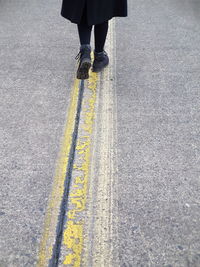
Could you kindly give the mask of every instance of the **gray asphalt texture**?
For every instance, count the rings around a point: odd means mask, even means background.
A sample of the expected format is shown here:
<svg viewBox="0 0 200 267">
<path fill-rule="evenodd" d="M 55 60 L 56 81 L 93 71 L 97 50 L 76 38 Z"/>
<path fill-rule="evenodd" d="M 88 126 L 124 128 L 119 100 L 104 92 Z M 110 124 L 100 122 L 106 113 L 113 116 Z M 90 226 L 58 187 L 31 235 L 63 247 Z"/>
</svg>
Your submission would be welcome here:
<svg viewBox="0 0 200 267">
<path fill-rule="evenodd" d="M 200 152 L 199 148 L 200 142 L 200 46 L 200 1 L 178 0 L 174 1 L 140 0 L 137 1 L 129 1 L 129 19 L 118 20 L 117 27 L 117 69 L 118 135 L 120 193 L 119 197 L 120 215 L 120 224 L 119 228 L 121 245 L 120 252 L 120 258 L 121 266 L 185 267 L 200 267 Z"/>
<path fill-rule="evenodd" d="M 11 0 L 7 1 L 0 1 L 0 85 L 1 143 L 1 176 L 0 197 L 1 201 L 0 212 L 0 267 L 11 267 L 34 266 L 36 262 L 37 251 L 43 227 L 44 216 L 53 180 L 55 165 L 59 149 L 59 144 L 63 131 L 68 104 L 70 100 L 70 93 L 75 71 L 75 57 L 78 52 L 77 48 L 78 36 L 75 32 L 76 25 L 67 24 L 60 15 L 61 1 L 42 1 Z"/>
<path fill-rule="evenodd" d="M 117 54 L 117 93 L 119 180 L 119 207 L 120 267 L 144 266 L 159 267 L 200 267 L 200 261 L 200 128 L 200 93 L 199 89 L 200 79 L 200 2 L 196 0 L 129 0 L 129 18 L 116 18 Z M 41 236 L 47 200 L 51 190 L 55 165 L 69 101 L 69 95 L 75 73 L 75 58 L 79 48 L 79 43 L 75 25 L 63 19 L 60 15 L 61 1 L 29 1 L 0 0 L 0 89 L 1 137 L 0 216 L 0 266 L 35 266 L 39 243 Z"/>
</svg>

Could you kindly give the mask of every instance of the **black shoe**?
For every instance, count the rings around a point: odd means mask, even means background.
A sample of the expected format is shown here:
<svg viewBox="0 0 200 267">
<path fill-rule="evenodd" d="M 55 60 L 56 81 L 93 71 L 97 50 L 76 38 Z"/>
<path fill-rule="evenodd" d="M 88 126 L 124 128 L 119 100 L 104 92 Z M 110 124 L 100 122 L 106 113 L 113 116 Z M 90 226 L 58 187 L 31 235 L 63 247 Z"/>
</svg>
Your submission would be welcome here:
<svg viewBox="0 0 200 267">
<path fill-rule="evenodd" d="M 77 71 L 77 79 L 88 79 L 89 77 L 89 70 L 91 66 L 91 55 L 90 57 L 91 50 L 91 46 L 88 44 L 84 45 L 81 45 L 80 50 L 80 51 L 76 57 L 79 61 L 79 65 Z"/>
<path fill-rule="evenodd" d="M 94 72 L 99 72 L 105 68 L 109 63 L 109 59 L 107 54 L 103 49 L 103 52 L 100 52 L 98 53 L 94 51 L 94 60 L 92 68 L 93 73 Z"/>
</svg>

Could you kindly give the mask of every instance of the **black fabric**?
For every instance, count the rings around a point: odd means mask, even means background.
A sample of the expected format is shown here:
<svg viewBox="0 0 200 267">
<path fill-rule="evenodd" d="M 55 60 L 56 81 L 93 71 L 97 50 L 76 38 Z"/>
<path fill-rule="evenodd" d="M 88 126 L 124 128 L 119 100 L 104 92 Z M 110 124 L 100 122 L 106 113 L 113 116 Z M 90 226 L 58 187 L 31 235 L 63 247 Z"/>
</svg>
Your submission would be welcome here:
<svg viewBox="0 0 200 267">
<path fill-rule="evenodd" d="M 88 25 L 93 25 L 100 24 L 106 21 L 107 21 L 113 17 L 126 17 L 127 15 L 127 0 L 62 0 L 61 14 L 64 18 L 68 19 L 73 23 L 80 24 L 85 4 L 87 4 L 87 19 Z"/>
<path fill-rule="evenodd" d="M 87 18 L 87 5 L 85 5 L 82 16 L 81 21 L 77 26 L 78 26 L 78 30 L 80 42 L 81 45 L 88 44 L 90 44 L 92 27 L 93 27 L 92 25 L 88 25 Z M 108 29 L 108 21 L 95 25 L 94 28 L 95 46 L 95 52 L 101 52 L 103 51 L 107 35 Z"/>
</svg>

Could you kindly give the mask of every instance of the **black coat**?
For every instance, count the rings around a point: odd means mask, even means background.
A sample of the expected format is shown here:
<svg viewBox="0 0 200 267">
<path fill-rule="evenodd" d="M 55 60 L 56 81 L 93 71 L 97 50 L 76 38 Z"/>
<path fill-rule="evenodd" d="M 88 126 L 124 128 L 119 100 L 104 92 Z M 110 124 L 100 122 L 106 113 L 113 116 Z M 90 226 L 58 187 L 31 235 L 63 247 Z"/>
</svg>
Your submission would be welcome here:
<svg viewBox="0 0 200 267">
<path fill-rule="evenodd" d="M 88 25 L 94 25 L 102 23 L 112 18 L 113 17 L 126 17 L 127 15 L 127 0 L 62 0 L 63 1 L 62 3 L 61 14 L 64 18 L 69 19 L 72 23 L 76 23 L 76 24 L 80 23 L 80 22 L 85 4 L 87 5 L 87 15 Z"/>
</svg>

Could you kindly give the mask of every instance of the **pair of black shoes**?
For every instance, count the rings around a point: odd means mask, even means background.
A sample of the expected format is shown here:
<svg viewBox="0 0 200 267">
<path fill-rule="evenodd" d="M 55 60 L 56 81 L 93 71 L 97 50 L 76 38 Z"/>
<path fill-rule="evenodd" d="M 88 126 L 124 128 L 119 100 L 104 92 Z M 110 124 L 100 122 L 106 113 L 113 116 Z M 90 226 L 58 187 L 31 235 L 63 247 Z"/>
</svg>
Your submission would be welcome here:
<svg viewBox="0 0 200 267">
<path fill-rule="evenodd" d="M 79 54 L 76 57 L 76 59 L 79 59 L 79 65 L 77 71 L 77 79 L 88 79 L 89 77 L 89 70 L 91 66 L 92 65 L 92 71 L 95 72 L 99 72 L 103 70 L 109 63 L 109 59 L 107 54 L 103 49 L 103 51 L 98 53 L 94 51 L 94 58 L 93 65 L 91 63 L 91 46 L 86 44 L 87 45 L 81 45 Z"/>
</svg>

